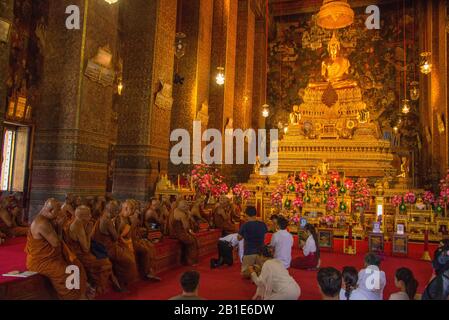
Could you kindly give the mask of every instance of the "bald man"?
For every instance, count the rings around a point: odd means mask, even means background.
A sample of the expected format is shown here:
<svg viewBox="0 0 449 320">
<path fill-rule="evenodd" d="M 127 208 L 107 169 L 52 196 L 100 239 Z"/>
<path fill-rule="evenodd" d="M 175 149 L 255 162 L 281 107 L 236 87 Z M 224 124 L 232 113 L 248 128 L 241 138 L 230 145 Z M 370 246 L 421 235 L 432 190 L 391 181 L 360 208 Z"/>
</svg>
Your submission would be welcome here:
<svg viewBox="0 0 449 320">
<path fill-rule="evenodd" d="M 92 224 L 91 219 L 92 217 L 90 209 L 86 206 L 82 205 L 76 208 L 72 222 L 64 229 L 64 239 L 66 243 L 72 251 L 82 263 L 86 271 L 89 283 L 91 284 L 95 291 L 95 295 L 100 295 L 106 292 L 110 283 L 116 290 L 121 290 L 120 286 L 112 271 L 112 262 L 106 257 L 98 258 L 91 253 L 91 242 Z"/>
<path fill-rule="evenodd" d="M 57 235 L 54 226 L 54 222 L 60 213 L 60 204 L 54 198 L 47 200 L 43 208 L 36 217 L 30 227 L 27 238 L 26 250 L 27 256 L 26 263 L 28 270 L 37 272 L 50 279 L 50 280 L 60 299 L 67 300 L 86 299 L 86 290 L 87 284 L 85 272 L 75 261 L 69 261 L 69 259 L 64 253 L 63 243 Z M 69 266 L 77 266 L 79 271 L 79 288 L 70 286 L 71 280 L 67 277 L 71 276 L 71 270 L 67 268 Z"/>
<path fill-rule="evenodd" d="M 197 264 L 199 259 L 199 254 L 198 243 L 194 233 L 191 228 L 189 216 L 189 206 L 186 200 L 181 200 L 177 207 L 174 211 L 172 224 L 172 228 L 174 235 L 183 245 L 183 258 L 184 262 L 188 265 L 193 266 Z"/>
<path fill-rule="evenodd" d="M 119 229 L 124 227 L 120 223 L 118 216 L 121 211 L 119 203 L 115 200 L 111 200 L 106 204 L 105 209 L 101 216 L 97 221 L 94 227 L 92 239 L 96 242 L 96 245 L 104 249 L 106 252 L 113 265 L 113 272 L 117 277 L 121 288 L 125 289 L 128 285 L 136 280 L 138 272 L 134 255 L 128 244 L 123 242 L 123 233 L 119 233 Z M 129 208 L 125 206 L 124 214 L 126 219 L 129 213 Z"/>
<path fill-rule="evenodd" d="M 202 214 L 204 211 L 204 203 L 205 199 L 201 197 L 197 199 L 196 199 L 190 211 L 190 215 L 189 218 L 195 232 L 199 231 L 199 227 L 200 223 L 207 223 L 208 225 L 208 221 L 204 218 Z"/>
<path fill-rule="evenodd" d="M 222 230 L 222 236 L 226 236 L 232 234 L 236 232 L 236 227 L 232 220 L 231 206 L 229 198 L 225 196 L 220 196 L 218 205 L 213 212 L 213 216 L 215 227 Z"/>
<path fill-rule="evenodd" d="M 158 225 L 160 230 L 163 232 L 166 228 L 166 224 L 168 219 L 168 211 L 163 209 L 160 202 L 155 198 L 150 199 L 150 204 L 148 208 L 145 213 L 144 219 L 146 228 L 151 229 L 150 225 L 154 223 Z"/>
</svg>

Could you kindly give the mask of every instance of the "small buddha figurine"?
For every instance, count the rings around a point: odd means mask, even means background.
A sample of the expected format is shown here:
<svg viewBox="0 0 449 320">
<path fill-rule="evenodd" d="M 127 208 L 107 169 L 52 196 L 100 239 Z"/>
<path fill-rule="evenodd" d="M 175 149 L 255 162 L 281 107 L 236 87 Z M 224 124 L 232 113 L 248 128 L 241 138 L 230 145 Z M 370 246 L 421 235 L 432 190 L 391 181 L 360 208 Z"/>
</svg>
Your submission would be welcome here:
<svg viewBox="0 0 449 320">
<path fill-rule="evenodd" d="M 299 125 L 299 121 L 301 120 L 301 114 L 299 112 L 299 107 L 298 105 L 294 105 L 293 107 L 293 111 L 289 116 L 290 124 L 293 125 Z"/>
</svg>

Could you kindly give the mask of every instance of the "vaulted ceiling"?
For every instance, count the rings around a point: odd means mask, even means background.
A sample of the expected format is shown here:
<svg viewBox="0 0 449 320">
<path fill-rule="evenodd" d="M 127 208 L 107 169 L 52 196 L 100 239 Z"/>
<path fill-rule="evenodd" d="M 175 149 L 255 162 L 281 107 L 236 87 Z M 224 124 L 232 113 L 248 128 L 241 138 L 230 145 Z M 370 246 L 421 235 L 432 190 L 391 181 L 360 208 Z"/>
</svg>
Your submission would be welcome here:
<svg viewBox="0 0 449 320">
<path fill-rule="evenodd" d="M 269 0 L 270 4 L 270 13 L 274 16 L 290 15 L 299 13 L 310 12 L 318 12 L 324 0 Z M 349 0 L 348 3 L 353 7 L 357 7 L 366 6 L 374 4 L 379 4 L 392 3 L 400 0 Z"/>
</svg>

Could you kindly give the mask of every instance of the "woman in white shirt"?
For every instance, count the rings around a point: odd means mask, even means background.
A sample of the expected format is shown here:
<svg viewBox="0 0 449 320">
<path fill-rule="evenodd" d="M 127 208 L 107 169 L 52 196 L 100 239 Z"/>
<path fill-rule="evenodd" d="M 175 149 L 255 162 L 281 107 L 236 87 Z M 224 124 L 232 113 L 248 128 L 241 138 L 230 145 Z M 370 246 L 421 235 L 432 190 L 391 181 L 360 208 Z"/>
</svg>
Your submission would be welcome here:
<svg viewBox="0 0 449 320">
<path fill-rule="evenodd" d="M 306 224 L 304 228 L 308 236 L 305 243 L 301 239 L 300 245 L 303 251 L 304 257 L 298 257 L 291 261 L 291 268 L 302 269 L 314 269 L 319 268 L 320 256 L 320 250 L 318 241 L 318 237 L 314 226 L 310 224 Z"/>
<path fill-rule="evenodd" d="M 253 296 L 253 300 L 298 300 L 301 293 L 300 287 L 294 279 L 290 276 L 288 271 L 280 260 L 273 258 L 273 249 L 269 246 L 264 246 L 259 254 L 259 258 L 263 264 L 259 277 L 251 266 L 249 269 L 253 281 L 257 286 L 256 294 Z"/>
<path fill-rule="evenodd" d="M 343 286 L 340 292 L 339 300 L 367 300 L 367 297 L 359 290 L 357 285 L 358 279 L 358 274 L 357 270 L 353 267 L 348 266 L 343 268 L 342 272 Z"/>
<path fill-rule="evenodd" d="M 412 271 L 407 268 L 399 268 L 395 274 L 395 286 L 401 290 L 395 293 L 391 294 L 389 300 L 414 300 L 418 287 L 418 283 L 413 274 Z"/>
</svg>

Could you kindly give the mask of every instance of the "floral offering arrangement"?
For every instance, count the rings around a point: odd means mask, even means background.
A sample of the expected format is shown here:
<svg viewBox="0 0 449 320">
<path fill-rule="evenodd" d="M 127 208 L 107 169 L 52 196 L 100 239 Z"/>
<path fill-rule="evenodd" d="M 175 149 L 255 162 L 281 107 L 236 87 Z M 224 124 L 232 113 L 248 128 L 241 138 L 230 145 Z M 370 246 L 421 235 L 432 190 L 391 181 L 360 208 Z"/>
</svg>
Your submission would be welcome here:
<svg viewBox="0 0 449 320">
<path fill-rule="evenodd" d="M 423 195 L 423 199 L 424 203 L 430 205 L 434 205 L 436 199 L 434 193 L 430 191 L 425 191 Z"/>
<path fill-rule="evenodd" d="M 244 186 L 241 184 L 237 184 L 232 188 L 232 192 L 235 197 L 236 197 L 238 201 L 246 200 L 248 199 L 250 195 L 250 191 Z"/>
<path fill-rule="evenodd" d="M 412 192 L 408 192 L 404 195 L 404 199 L 405 203 L 410 204 L 412 204 L 416 202 L 416 195 Z"/>
<path fill-rule="evenodd" d="M 191 177 L 193 186 L 197 192 L 203 195 L 210 194 L 215 197 L 228 193 L 229 189 L 227 185 L 224 181 L 224 177 L 220 174 L 218 168 L 213 168 L 209 165 L 205 164 L 197 164 L 191 172 Z"/>
<path fill-rule="evenodd" d="M 400 195 L 394 195 L 391 199 L 391 203 L 393 206 L 398 207 L 403 201 L 403 197 Z"/>
<path fill-rule="evenodd" d="M 356 182 L 351 190 L 354 196 L 354 208 L 358 209 L 361 208 L 365 208 L 369 205 L 371 194 L 371 192 L 367 182 L 367 178 L 359 178 Z"/>
</svg>

